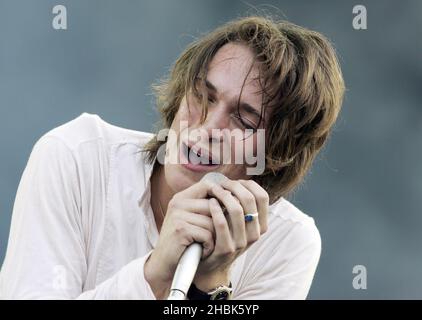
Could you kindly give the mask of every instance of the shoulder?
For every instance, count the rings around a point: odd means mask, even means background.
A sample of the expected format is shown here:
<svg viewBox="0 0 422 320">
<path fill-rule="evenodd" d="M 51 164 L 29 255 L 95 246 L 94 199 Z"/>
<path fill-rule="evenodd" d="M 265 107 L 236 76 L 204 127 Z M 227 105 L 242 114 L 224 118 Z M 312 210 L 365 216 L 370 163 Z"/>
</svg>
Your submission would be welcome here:
<svg viewBox="0 0 422 320">
<path fill-rule="evenodd" d="M 270 287 L 275 289 L 259 296 L 272 297 L 269 299 L 277 299 L 289 297 L 297 297 L 301 299 L 305 297 L 308 291 L 318 264 L 321 252 L 321 240 L 319 231 L 315 224 L 314 219 L 307 215 L 286 199 L 282 198 L 269 207 L 268 224 L 268 230 L 246 252 L 242 261 L 243 269 L 239 269 L 239 283 L 237 289 L 242 291 L 242 287 L 246 288 L 255 285 L 261 286 L 260 290 L 265 287 L 266 291 Z"/>
<path fill-rule="evenodd" d="M 274 241 L 280 243 L 289 247 L 299 249 L 305 247 L 311 247 L 318 252 L 321 250 L 321 236 L 313 218 L 301 210 L 285 198 L 280 198 L 277 202 L 271 205 L 269 209 L 269 228 L 266 235 Z"/>
<path fill-rule="evenodd" d="M 101 119 L 98 115 L 85 113 L 76 118 L 50 130 L 39 138 L 33 146 L 28 162 L 27 167 L 42 167 L 46 169 L 50 167 L 57 172 L 66 172 L 66 177 L 72 176 L 74 180 L 92 189 L 94 195 L 96 188 L 105 188 L 102 184 L 107 184 L 112 169 L 121 168 L 125 172 L 131 173 L 144 170 L 149 167 L 143 156 L 142 148 L 154 135 L 150 133 L 127 129 L 113 125 Z"/>
<path fill-rule="evenodd" d="M 109 146 L 115 144 L 132 143 L 140 146 L 146 143 L 153 137 L 152 133 L 143 132 L 124 128 L 113 125 L 105 121 L 95 114 L 83 113 L 81 115 L 49 131 L 42 136 L 39 140 L 47 140 L 47 138 L 55 138 L 62 141 L 70 150 L 74 151 L 82 144 L 89 142 L 97 142 L 104 146 Z"/>
</svg>

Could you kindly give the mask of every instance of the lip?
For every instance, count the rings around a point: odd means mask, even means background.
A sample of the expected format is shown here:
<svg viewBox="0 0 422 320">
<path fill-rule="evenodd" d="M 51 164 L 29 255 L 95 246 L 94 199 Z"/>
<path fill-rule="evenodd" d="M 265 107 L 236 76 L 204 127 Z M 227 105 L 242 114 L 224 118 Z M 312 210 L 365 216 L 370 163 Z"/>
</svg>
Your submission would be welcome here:
<svg viewBox="0 0 422 320">
<path fill-rule="evenodd" d="M 192 144 L 190 144 L 182 143 L 182 146 L 179 151 L 180 154 L 181 164 L 183 167 L 191 171 L 198 172 L 204 172 L 213 171 L 221 165 L 218 164 L 212 165 L 208 165 L 194 164 L 189 162 L 189 161 L 183 152 L 184 148 L 189 147 L 190 150 Z"/>
<path fill-rule="evenodd" d="M 188 141 L 185 143 L 182 144 L 189 146 L 188 147 L 194 151 L 192 152 L 196 152 L 200 150 L 201 150 L 201 154 L 204 153 L 204 155 L 208 156 L 211 162 L 212 162 L 216 159 L 213 154 L 209 149 L 202 146 L 198 147 L 196 143 L 189 141 Z"/>
</svg>

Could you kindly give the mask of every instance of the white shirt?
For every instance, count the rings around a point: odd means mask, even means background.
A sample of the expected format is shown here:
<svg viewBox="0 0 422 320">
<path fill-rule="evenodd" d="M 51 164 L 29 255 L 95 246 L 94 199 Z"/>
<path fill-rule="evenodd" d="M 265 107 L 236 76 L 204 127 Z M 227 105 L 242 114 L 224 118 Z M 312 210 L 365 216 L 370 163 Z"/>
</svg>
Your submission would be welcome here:
<svg viewBox="0 0 422 320">
<path fill-rule="evenodd" d="M 145 162 L 141 147 L 151 138 L 152 134 L 126 129 L 109 124 L 96 115 L 84 113 L 75 119 L 51 130 L 40 138 L 34 146 L 20 182 L 14 204 L 7 252 L 0 274 L 0 298 L 7 299 L 156 299 L 144 276 L 144 262 L 155 247 L 159 236 L 150 204 L 150 178 L 153 166 Z M 313 220 L 285 199 L 281 199 L 270 206 L 268 231 L 244 253 L 234 261 L 231 271 L 231 279 L 233 287 L 233 299 L 306 299 L 320 257 L 321 239 Z"/>
</svg>

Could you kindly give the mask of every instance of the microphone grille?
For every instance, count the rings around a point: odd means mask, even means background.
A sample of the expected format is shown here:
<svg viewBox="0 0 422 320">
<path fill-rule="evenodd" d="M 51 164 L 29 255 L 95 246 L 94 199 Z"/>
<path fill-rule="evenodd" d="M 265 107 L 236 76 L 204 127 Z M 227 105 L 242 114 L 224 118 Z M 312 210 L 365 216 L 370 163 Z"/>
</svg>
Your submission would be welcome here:
<svg viewBox="0 0 422 320">
<path fill-rule="evenodd" d="M 213 182 L 219 184 L 224 180 L 228 178 L 224 175 L 218 172 L 210 172 L 203 176 L 201 180 Z"/>
</svg>

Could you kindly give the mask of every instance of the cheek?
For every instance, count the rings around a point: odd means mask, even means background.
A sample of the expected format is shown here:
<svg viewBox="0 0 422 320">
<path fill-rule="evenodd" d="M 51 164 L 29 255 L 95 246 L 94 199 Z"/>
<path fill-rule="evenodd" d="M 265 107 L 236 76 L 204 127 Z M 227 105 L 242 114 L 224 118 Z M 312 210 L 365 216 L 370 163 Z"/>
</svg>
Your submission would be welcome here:
<svg viewBox="0 0 422 320">
<path fill-rule="evenodd" d="M 180 105 L 180 107 L 176 117 L 180 121 L 187 121 L 189 122 L 189 126 L 196 123 L 196 121 L 199 121 L 201 115 L 201 111 L 199 106 L 197 106 L 195 101 L 193 101 L 193 99 L 189 97 L 189 107 L 188 109 L 188 104 L 186 98 L 187 97 L 184 97 Z"/>
<path fill-rule="evenodd" d="M 173 138 L 172 143 L 174 143 L 174 136 L 179 136 L 181 132 L 182 131 L 186 129 L 187 125 L 190 125 L 192 116 L 191 115 L 188 109 L 185 98 L 184 98 L 181 103 L 173 121 L 170 128 Z"/>
<path fill-rule="evenodd" d="M 252 168 L 257 160 L 257 149 L 258 151 L 257 145 L 258 139 L 255 134 L 242 141 L 236 141 L 236 144 L 232 148 L 232 160 L 236 158 L 237 153 L 237 159 L 242 158 L 242 163 L 233 163 L 229 166 L 227 174 L 232 179 L 250 179 L 250 176 L 248 176 L 246 171 L 247 167 L 252 166 Z"/>
<path fill-rule="evenodd" d="M 238 159 L 241 155 L 243 160 L 243 164 L 247 165 L 246 160 L 246 159 L 250 159 L 255 155 L 256 157 L 257 147 L 257 138 L 255 134 L 245 138 L 244 140 L 240 140 L 236 141 L 236 142 L 232 148 L 231 152 L 232 154 L 232 158 L 235 159 L 234 157 L 237 153 L 237 157 Z"/>
<path fill-rule="evenodd" d="M 180 142 L 181 136 L 183 136 L 196 121 L 199 121 L 201 114 L 199 108 L 195 106 L 193 101 L 190 101 L 190 111 L 186 101 L 186 97 L 184 97 L 181 102 L 179 108 L 173 121 L 171 125 L 169 135 L 168 133 L 167 153 L 172 160 L 178 153 L 178 147 Z"/>
</svg>

